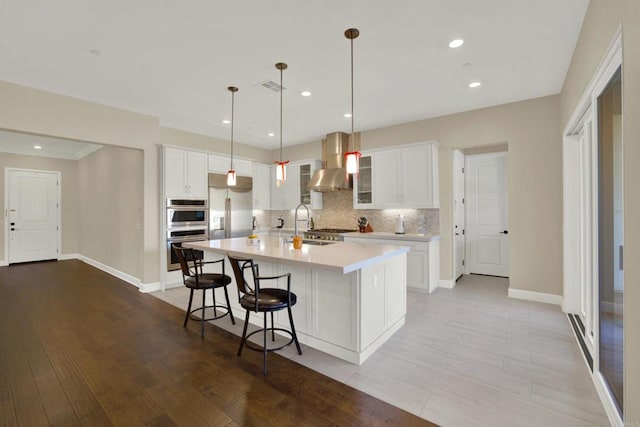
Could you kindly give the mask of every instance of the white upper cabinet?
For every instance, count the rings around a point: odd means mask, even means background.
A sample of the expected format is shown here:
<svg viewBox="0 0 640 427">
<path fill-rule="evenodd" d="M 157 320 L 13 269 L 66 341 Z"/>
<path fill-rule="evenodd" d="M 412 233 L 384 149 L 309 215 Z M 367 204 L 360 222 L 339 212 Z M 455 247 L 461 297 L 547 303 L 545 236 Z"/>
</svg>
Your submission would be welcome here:
<svg viewBox="0 0 640 427">
<path fill-rule="evenodd" d="M 270 168 L 271 172 L 270 182 L 271 188 L 271 209 L 276 210 L 282 210 L 293 209 L 298 203 L 297 201 L 299 197 L 299 181 L 298 168 L 295 163 L 290 163 L 286 165 L 286 179 L 283 183 L 279 183 L 276 180 L 276 170 L 275 166 Z"/>
<path fill-rule="evenodd" d="M 403 207 L 403 190 L 402 186 L 403 180 L 403 174 L 407 172 L 402 170 L 402 154 L 401 150 L 395 149 L 379 151 L 375 152 L 375 169 L 373 170 L 375 187 L 373 188 L 375 203 L 375 207 L 382 208 Z"/>
<path fill-rule="evenodd" d="M 322 209 L 322 194 L 323 193 L 307 189 L 307 186 L 311 178 L 316 170 L 321 168 L 322 161 L 317 160 L 300 163 L 298 167 L 299 177 L 299 184 L 300 192 L 299 203 L 303 203 L 311 209 Z"/>
<path fill-rule="evenodd" d="M 362 157 L 360 175 L 354 183 L 354 208 L 358 209 L 385 208 L 434 208 L 439 206 L 438 177 L 438 149 L 436 143 L 431 142 L 375 151 Z"/>
<path fill-rule="evenodd" d="M 209 172 L 226 174 L 230 168 L 230 156 L 226 155 L 215 155 L 209 154 Z M 252 176 L 253 171 L 252 168 L 252 162 L 244 159 L 238 159 L 234 157 L 233 166 L 237 176 Z"/>
<path fill-rule="evenodd" d="M 427 144 L 406 148 L 402 150 L 403 207 L 411 208 L 433 208 L 439 206 L 438 175 L 438 152 L 436 144 Z"/>
<path fill-rule="evenodd" d="M 353 203 L 354 209 L 370 209 L 374 207 L 375 203 L 373 196 L 373 180 L 374 158 L 373 153 L 367 153 L 363 152 L 359 162 L 359 173 L 353 180 Z"/>
<path fill-rule="evenodd" d="M 285 183 L 278 185 L 275 177 L 276 167 L 271 168 L 271 209 L 276 210 L 285 210 L 294 209 L 301 203 L 306 203 L 310 209 L 322 209 L 322 194 L 318 192 L 306 190 L 306 185 L 314 171 L 319 167 L 320 161 L 310 161 L 292 162 L 287 165 L 286 172 L 287 174 Z"/>
<path fill-rule="evenodd" d="M 266 164 L 254 163 L 253 166 L 253 209 L 260 210 L 267 210 L 271 209 L 271 172 L 272 166 Z"/>
<path fill-rule="evenodd" d="M 188 151 L 184 150 L 166 147 L 164 150 L 164 164 L 165 198 L 189 198 L 193 199 L 197 198 L 204 199 L 208 198 L 207 165 L 207 156 L 205 153 Z"/>
</svg>

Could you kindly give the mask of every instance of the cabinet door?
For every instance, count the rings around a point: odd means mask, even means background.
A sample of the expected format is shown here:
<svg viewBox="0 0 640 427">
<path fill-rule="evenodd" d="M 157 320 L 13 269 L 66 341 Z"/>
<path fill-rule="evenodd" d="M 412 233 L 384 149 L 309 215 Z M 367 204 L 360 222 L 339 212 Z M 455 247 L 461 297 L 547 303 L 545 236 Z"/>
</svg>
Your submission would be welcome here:
<svg viewBox="0 0 640 427">
<path fill-rule="evenodd" d="M 322 193 L 308 189 L 307 186 L 315 171 L 321 167 L 321 161 L 312 161 L 307 163 L 301 163 L 299 166 L 299 203 L 303 203 L 312 209 L 322 209 Z"/>
<path fill-rule="evenodd" d="M 170 148 L 164 148 L 164 167 L 165 197 L 168 198 L 174 198 L 187 197 L 188 191 L 186 177 L 186 154 L 184 151 Z"/>
<path fill-rule="evenodd" d="M 429 292 L 429 262 L 428 251 L 420 251 L 412 249 L 411 251 L 407 253 L 407 286 L 425 293 Z"/>
<path fill-rule="evenodd" d="M 252 176 L 252 162 L 251 162 L 247 160 L 239 159 L 235 159 L 234 157 L 234 168 L 238 176 Z"/>
<path fill-rule="evenodd" d="M 295 163 L 290 163 L 287 167 L 287 179 L 284 184 L 285 198 L 284 209 L 295 209 L 299 205 L 300 201 L 300 165 Z"/>
<path fill-rule="evenodd" d="M 314 271 L 314 276 L 312 282 L 312 300 L 314 305 L 312 311 L 312 336 L 351 350 L 356 350 L 356 324 L 357 306 L 356 301 L 357 273 L 352 273 L 345 275 L 339 273 L 324 271 Z"/>
<path fill-rule="evenodd" d="M 188 192 L 188 196 L 192 198 L 201 198 L 205 199 L 208 198 L 208 187 L 207 164 L 207 154 L 196 152 L 187 152 L 187 165 L 186 169 Z"/>
<path fill-rule="evenodd" d="M 411 208 L 424 208 L 431 207 L 433 203 L 432 178 L 432 169 L 431 146 L 419 146 L 402 150 L 403 188 L 404 198 L 403 203 L 404 207 Z"/>
<path fill-rule="evenodd" d="M 375 185 L 373 189 L 376 207 L 401 207 L 403 202 L 402 191 L 402 150 L 383 150 L 375 153 L 375 169 L 373 169 L 374 183 Z"/>
<path fill-rule="evenodd" d="M 354 209 L 370 209 L 374 207 L 373 192 L 373 172 L 374 166 L 372 153 L 367 155 L 363 155 L 360 159 L 358 176 L 354 180 L 353 194 L 354 198 L 353 201 Z"/>
<path fill-rule="evenodd" d="M 253 208 L 257 210 L 269 210 L 271 207 L 271 174 L 269 165 L 254 163 L 252 168 L 253 170 Z"/>
<path fill-rule="evenodd" d="M 285 190 L 286 184 L 290 182 L 288 179 L 283 183 L 278 184 L 276 180 L 276 168 L 271 166 L 270 171 L 270 179 L 271 209 L 276 210 L 282 210 L 286 209 L 286 201 L 285 199 L 286 195 Z M 287 167 L 287 178 L 290 173 L 290 167 Z"/>
<path fill-rule="evenodd" d="M 209 172 L 216 173 L 226 174 L 230 167 L 230 161 L 229 157 L 227 157 L 220 155 L 208 155 L 208 168 Z"/>
</svg>

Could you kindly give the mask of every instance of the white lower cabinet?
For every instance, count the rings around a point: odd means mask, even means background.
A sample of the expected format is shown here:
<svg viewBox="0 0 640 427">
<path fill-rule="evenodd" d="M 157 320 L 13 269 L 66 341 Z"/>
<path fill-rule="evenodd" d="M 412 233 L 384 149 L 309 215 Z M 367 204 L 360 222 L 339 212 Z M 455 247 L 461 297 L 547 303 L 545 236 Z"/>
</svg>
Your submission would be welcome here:
<svg viewBox="0 0 640 427">
<path fill-rule="evenodd" d="M 424 293 L 431 293 L 434 289 L 438 287 L 439 277 L 439 241 L 413 241 L 402 239 L 376 238 L 345 236 L 345 241 L 349 241 L 367 244 L 385 244 L 399 246 L 408 246 L 411 250 L 407 253 L 406 270 L 406 281 L 408 289 L 414 291 Z"/>
</svg>

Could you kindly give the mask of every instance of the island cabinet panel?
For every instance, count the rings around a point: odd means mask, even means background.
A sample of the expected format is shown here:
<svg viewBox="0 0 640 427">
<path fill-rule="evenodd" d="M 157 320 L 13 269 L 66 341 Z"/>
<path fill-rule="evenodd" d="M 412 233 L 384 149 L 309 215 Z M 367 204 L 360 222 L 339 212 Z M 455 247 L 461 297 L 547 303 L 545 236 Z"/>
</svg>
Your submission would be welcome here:
<svg viewBox="0 0 640 427">
<path fill-rule="evenodd" d="M 360 271 L 361 295 L 360 316 L 361 320 L 360 345 L 359 351 L 365 350 L 390 328 L 403 318 L 406 312 L 405 260 L 392 259 L 364 268 Z"/>
<path fill-rule="evenodd" d="M 312 335 L 319 339 L 350 350 L 356 350 L 356 295 L 356 273 L 344 275 L 337 273 L 316 271 L 312 282 L 313 302 L 312 314 L 313 318 L 313 330 Z"/>
</svg>

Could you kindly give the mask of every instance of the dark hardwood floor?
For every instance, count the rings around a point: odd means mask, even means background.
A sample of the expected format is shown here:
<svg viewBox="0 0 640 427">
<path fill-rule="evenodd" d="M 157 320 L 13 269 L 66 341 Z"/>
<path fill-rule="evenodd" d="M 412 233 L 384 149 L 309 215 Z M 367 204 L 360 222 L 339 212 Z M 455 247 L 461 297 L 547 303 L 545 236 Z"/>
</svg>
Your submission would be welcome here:
<svg viewBox="0 0 640 427">
<path fill-rule="evenodd" d="M 82 262 L 73 260 L 0 267 L 0 426 L 74 425 L 227 426 L 291 425 L 386 426 L 435 425 L 273 353 L 269 355 L 269 376 L 263 376 L 261 353 L 246 351 L 241 358 L 236 357 L 238 337 L 212 325 L 207 325 L 204 341 L 200 338 L 198 322 L 191 322 L 186 329 L 182 327 L 184 312 L 151 296 L 140 293 L 136 288 Z"/>
</svg>

